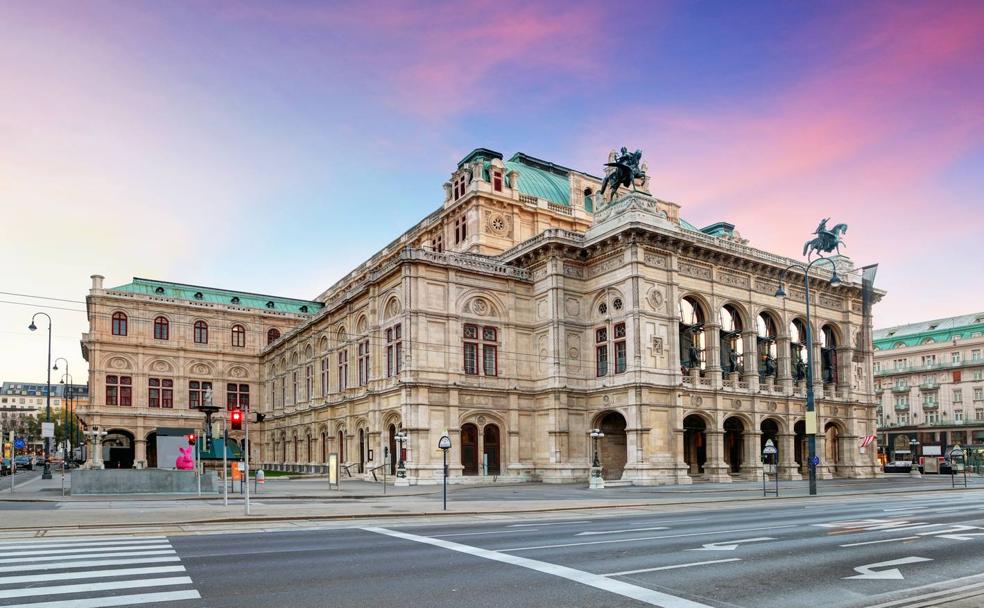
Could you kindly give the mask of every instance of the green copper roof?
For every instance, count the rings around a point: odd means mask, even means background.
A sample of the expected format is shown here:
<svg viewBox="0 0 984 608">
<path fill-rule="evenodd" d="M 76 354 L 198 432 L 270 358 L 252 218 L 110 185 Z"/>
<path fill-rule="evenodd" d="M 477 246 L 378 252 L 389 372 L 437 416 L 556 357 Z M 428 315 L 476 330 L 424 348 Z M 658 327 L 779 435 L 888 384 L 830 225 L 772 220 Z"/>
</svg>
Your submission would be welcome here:
<svg viewBox="0 0 984 608">
<path fill-rule="evenodd" d="M 563 167 L 542 161 L 521 153 L 517 153 L 505 163 L 507 173 L 513 170 L 519 171 L 518 189 L 521 193 L 541 198 L 550 202 L 570 206 L 570 191 L 569 170 Z"/>
<path fill-rule="evenodd" d="M 920 344 L 933 342 L 938 343 L 946 342 L 956 338 L 970 338 L 977 334 L 984 334 L 984 312 L 928 321 L 874 330 L 873 335 L 873 345 L 879 349 L 890 349 L 900 343 L 906 346 L 915 346 Z"/>
<path fill-rule="evenodd" d="M 194 301 L 199 301 L 234 306 L 300 314 L 313 314 L 324 306 L 320 302 L 286 298 L 246 292 L 240 292 L 140 278 L 135 277 L 131 283 L 113 288 L 108 291 L 119 291 L 144 295 Z"/>
</svg>

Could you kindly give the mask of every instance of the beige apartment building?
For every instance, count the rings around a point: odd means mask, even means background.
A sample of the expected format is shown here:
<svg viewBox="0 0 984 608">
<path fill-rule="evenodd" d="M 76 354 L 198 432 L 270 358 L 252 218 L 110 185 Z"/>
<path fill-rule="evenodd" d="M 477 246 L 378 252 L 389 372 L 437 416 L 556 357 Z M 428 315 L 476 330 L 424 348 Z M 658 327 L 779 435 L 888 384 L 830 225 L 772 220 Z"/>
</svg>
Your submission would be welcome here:
<svg viewBox="0 0 984 608">
<path fill-rule="evenodd" d="M 896 450 L 909 450 L 913 438 L 921 446 L 984 445 L 984 312 L 881 329 L 874 331 L 874 369 L 878 407 L 879 445 L 890 460 Z"/>
<path fill-rule="evenodd" d="M 241 403 L 245 385 L 251 410 L 267 415 L 251 432 L 251 459 L 273 469 L 321 471 L 330 453 L 337 453 L 352 475 L 370 478 L 384 466 L 392 476 L 403 459 L 410 483 L 438 483 L 442 469 L 438 440 L 445 432 L 453 438 L 448 462 L 453 483 L 487 479 L 556 482 L 587 479 L 592 459 L 591 429 L 603 430 L 600 452 L 605 478 L 637 484 L 689 483 L 694 480 L 752 479 L 761 474 L 761 448 L 769 438 L 778 446 L 781 477 L 796 480 L 805 469 L 805 360 L 808 347 L 814 352 L 820 476 L 870 477 L 878 472 L 874 452 L 859 453 L 857 439 L 876 432 L 870 320 L 862 315 L 861 286 L 847 257 L 835 257 L 842 283 L 830 285 L 830 272 L 818 269 L 811 287 L 814 344 L 806 344 L 804 278 L 792 273 L 785 298 L 775 297 L 781 272 L 794 260 L 752 247 L 725 221 L 699 229 L 682 219 L 679 205 L 653 197 L 644 183 L 608 202 L 599 194 L 600 178 L 519 153 L 507 160 L 493 150 L 477 149 L 460 161 L 447 182 L 441 206 L 310 302 L 138 279 L 108 290 L 96 276 L 89 296 L 90 328 L 82 343 L 89 362 L 92 402 L 83 420 L 133 443 L 133 466 L 154 466 L 149 450 L 156 427 L 195 424 L 203 383 L 212 383 L 215 403 Z M 159 316 L 173 323 L 174 339 L 159 340 L 153 326 Z M 156 394 L 166 380 L 172 392 L 168 407 Z M 204 343 L 198 340 L 201 323 L 211 332 Z M 120 336 L 121 314 L 131 323 Z"/>
</svg>

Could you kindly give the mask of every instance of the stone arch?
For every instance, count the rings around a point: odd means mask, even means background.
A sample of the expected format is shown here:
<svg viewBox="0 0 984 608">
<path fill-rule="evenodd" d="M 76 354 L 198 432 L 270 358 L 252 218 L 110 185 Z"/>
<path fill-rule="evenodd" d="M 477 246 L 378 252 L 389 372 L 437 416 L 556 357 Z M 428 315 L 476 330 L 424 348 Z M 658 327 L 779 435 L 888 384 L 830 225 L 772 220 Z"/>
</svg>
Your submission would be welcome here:
<svg viewBox="0 0 984 608">
<path fill-rule="evenodd" d="M 507 446 L 503 440 L 508 428 L 506 421 L 499 413 L 483 409 L 467 411 L 459 417 L 459 426 L 470 425 L 475 427 L 474 442 L 474 454 L 476 474 L 501 475 L 501 464 L 504 459 Z M 487 469 L 482 469 L 485 464 L 489 465 Z M 463 455 L 463 465 L 466 459 Z"/>
<path fill-rule="evenodd" d="M 590 306 L 588 318 L 596 320 L 605 319 L 615 317 L 624 316 L 628 310 L 628 303 L 622 291 L 618 287 L 609 286 L 599 290 L 592 299 Z M 616 299 L 622 303 L 620 311 L 617 308 L 617 304 Z"/>
<path fill-rule="evenodd" d="M 344 324 L 340 324 L 334 331 L 336 345 L 340 345 L 348 341 L 348 335 Z"/>
<path fill-rule="evenodd" d="M 717 311 L 719 323 L 724 320 L 720 318 L 721 310 L 726 307 L 731 307 L 737 315 L 742 327 L 747 330 L 752 327 L 752 316 L 750 311 L 744 304 L 737 300 L 728 298 L 719 300 L 721 303 Z"/>
<path fill-rule="evenodd" d="M 626 429 L 628 421 L 622 412 L 615 410 L 606 410 L 601 412 L 594 417 L 594 427 L 600 429 L 604 434 L 600 442 L 600 458 L 602 465 L 602 475 L 604 479 L 618 480 L 622 478 L 628 458 Z"/>
<path fill-rule="evenodd" d="M 296 367 L 298 363 L 299 359 L 299 355 L 297 351 L 295 350 L 291 353 L 290 358 L 290 363 L 291 367 Z"/>
<path fill-rule="evenodd" d="M 311 360 L 314 356 L 314 348 L 310 343 L 305 346 L 304 352 L 304 356 L 306 360 Z"/>
<path fill-rule="evenodd" d="M 842 421 L 834 419 L 830 419 L 824 425 L 824 453 L 822 454 L 823 462 L 828 466 L 835 468 L 843 463 L 844 453 L 843 439 L 846 433 L 846 427 Z"/>
<path fill-rule="evenodd" d="M 741 373 L 746 369 L 744 332 L 749 328 L 749 315 L 743 306 L 732 300 L 725 300 L 717 312 L 720 329 L 719 333 L 722 371 L 726 374 Z"/>
<path fill-rule="evenodd" d="M 104 360 L 104 366 L 107 371 L 111 373 L 118 371 L 122 371 L 135 370 L 136 368 L 134 360 L 131 356 L 113 353 L 114 354 L 107 355 Z"/>
<path fill-rule="evenodd" d="M 463 295 L 459 296 L 456 307 L 461 314 L 474 317 L 501 318 L 504 312 L 508 308 L 497 295 L 489 291 L 478 289 L 471 289 L 466 291 Z"/>
<path fill-rule="evenodd" d="M 215 370 L 213 364 L 207 361 L 199 360 L 193 360 L 186 364 L 186 373 L 188 376 L 201 377 L 211 377 L 215 374 Z"/>
<path fill-rule="evenodd" d="M 323 333 L 319 339 L 319 351 L 322 353 L 326 353 L 329 349 L 329 339 L 327 335 Z"/>
<path fill-rule="evenodd" d="M 150 373 L 170 374 L 174 372 L 174 366 L 170 360 L 162 358 L 149 361 L 146 366 L 146 370 Z"/>
<path fill-rule="evenodd" d="M 707 430 L 713 426 L 713 418 L 703 411 L 691 411 L 684 416 L 682 421 L 684 448 L 683 458 L 688 467 L 688 473 L 692 476 L 704 473 L 704 466 L 707 460 Z"/>
<path fill-rule="evenodd" d="M 401 300 L 398 293 L 390 293 L 381 309 L 382 314 L 380 320 L 385 321 L 392 319 L 401 313 L 403 308 Z"/>
<path fill-rule="evenodd" d="M 745 442 L 748 434 L 755 426 L 749 426 L 748 418 L 740 415 L 730 414 L 722 422 L 724 449 L 724 459 L 732 474 L 741 473 L 744 461 Z"/>
<path fill-rule="evenodd" d="M 103 460 L 105 468 L 129 469 L 134 467 L 136 437 L 135 433 L 128 429 L 120 427 L 106 428 L 107 433 L 102 439 L 101 444 L 103 451 Z"/>
<path fill-rule="evenodd" d="M 699 294 L 688 293 L 680 296 L 677 302 L 679 349 L 679 353 L 681 368 L 686 374 L 698 370 L 701 375 L 705 372 L 708 362 L 707 352 L 710 346 L 707 342 L 708 336 L 705 325 L 712 319 L 710 306 L 706 299 Z"/>
<path fill-rule="evenodd" d="M 369 325 L 367 316 L 363 313 L 358 319 L 356 326 L 356 334 L 360 336 L 366 335 L 369 331 Z"/>
<path fill-rule="evenodd" d="M 782 420 L 775 416 L 768 416 L 763 418 L 759 425 L 759 429 L 761 433 L 759 449 L 759 454 L 761 454 L 770 439 L 777 450 L 782 450 L 782 444 L 781 437 L 784 433 L 784 424 Z M 780 454 L 777 452 L 770 462 L 773 464 L 778 464 Z"/>
</svg>

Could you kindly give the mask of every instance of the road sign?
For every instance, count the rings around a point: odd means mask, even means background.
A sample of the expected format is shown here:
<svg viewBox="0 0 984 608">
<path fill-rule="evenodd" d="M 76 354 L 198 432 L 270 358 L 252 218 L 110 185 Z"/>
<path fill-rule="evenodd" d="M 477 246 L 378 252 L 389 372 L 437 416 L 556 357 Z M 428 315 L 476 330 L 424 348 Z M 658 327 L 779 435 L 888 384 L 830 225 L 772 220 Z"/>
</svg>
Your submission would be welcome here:
<svg viewBox="0 0 984 608">
<path fill-rule="evenodd" d="M 768 439 L 763 449 L 763 455 L 772 455 L 777 454 L 777 449 L 771 439 Z"/>
<path fill-rule="evenodd" d="M 820 463 L 820 458 L 817 456 L 813 456 L 810 460 L 810 465 L 813 466 L 818 466 Z"/>
<path fill-rule="evenodd" d="M 54 438 L 54 422 L 41 422 L 41 434 L 42 438 Z"/>
<path fill-rule="evenodd" d="M 26 443 L 24 439 L 22 438 L 16 438 L 14 441 L 14 448 L 18 449 L 22 449 L 26 447 Z"/>
<path fill-rule="evenodd" d="M 438 445 L 439 449 L 446 450 L 451 448 L 451 441 L 449 435 L 443 435 L 440 439 Z"/>
</svg>

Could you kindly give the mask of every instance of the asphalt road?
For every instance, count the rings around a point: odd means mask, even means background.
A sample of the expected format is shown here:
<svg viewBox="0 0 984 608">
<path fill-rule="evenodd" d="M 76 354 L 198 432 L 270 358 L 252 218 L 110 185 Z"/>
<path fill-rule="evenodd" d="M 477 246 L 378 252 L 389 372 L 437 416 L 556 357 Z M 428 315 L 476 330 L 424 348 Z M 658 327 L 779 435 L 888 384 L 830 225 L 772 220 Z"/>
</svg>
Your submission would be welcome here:
<svg viewBox="0 0 984 608">
<path fill-rule="evenodd" d="M 852 497 L 781 500 L 736 506 L 699 505 L 670 512 L 654 509 L 539 517 L 500 515 L 440 522 L 400 520 L 313 525 L 305 531 L 239 533 L 232 524 L 228 533 L 169 537 L 94 536 L 66 539 L 3 540 L 0 544 L 0 605 L 39 608 L 97 608 L 105 606 L 165 606 L 177 608 L 327 607 L 598 606 L 661 606 L 668 608 L 910 607 L 984 605 L 984 575 L 979 557 L 984 543 L 984 491 L 968 490 L 885 497 Z"/>
</svg>

